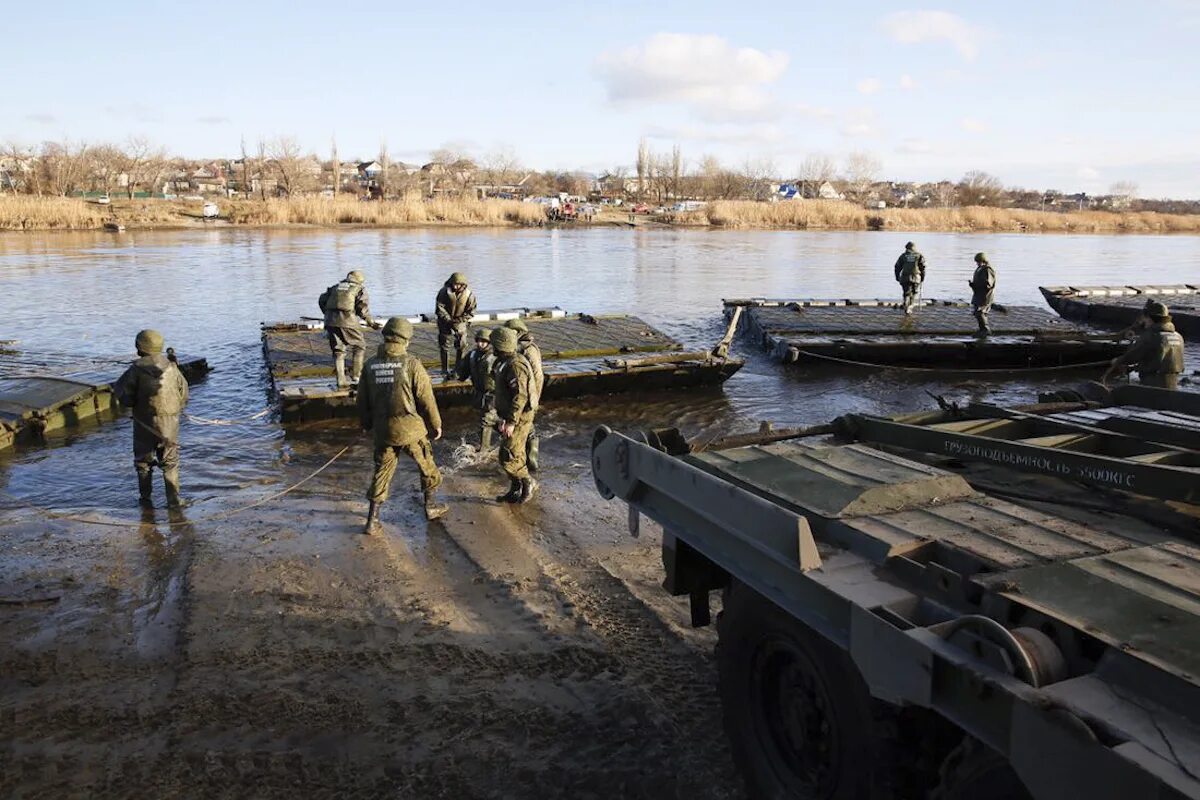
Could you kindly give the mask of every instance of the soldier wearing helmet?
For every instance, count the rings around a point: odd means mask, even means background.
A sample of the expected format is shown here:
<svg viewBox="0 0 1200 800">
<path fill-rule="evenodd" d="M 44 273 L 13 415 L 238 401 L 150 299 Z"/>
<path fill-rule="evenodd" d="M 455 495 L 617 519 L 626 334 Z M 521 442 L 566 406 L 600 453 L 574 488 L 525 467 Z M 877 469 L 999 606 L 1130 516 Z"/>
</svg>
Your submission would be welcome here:
<svg viewBox="0 0 1200 800">
<path fill-rule="evenodd" d="M 968 283 L 972 290 L 972 296 L 971 303 L 978 326 L 978 336 L 987 336 L 991 332 L 988 322 L 988 317 L 994 298 L 994 292 L 996 284 L 996 275 L 985 254 L 981 252 L 974 256 L 976 267 L 972 278 Z"/>
<path fill-rule="evenodd" d="M 340 282 L 328 288 L 319 297 L 319 307 L 323 313 L 326 333 L 333 356 L 338 388 L 355 385 L 361 373 L 365 351 L 365 339 L 359 323 L 360 319 L 372 328 L 379 329 L 381 324 L 374 320 L 370 313 L 368 296 L 364 286 L 365 277 L 361 271 L 353 270 Z M 351 357 L 351 368 L 348 378 L 344 362 L 348 350 Z"/>
<path fill-rule="evenodd" d="M 436 298 L 436 314 L 438 330 L 438 340 L 443 378 L 448 380 L 451 376 L 449 357 L 452 342 L 455 353 L 455 366 L 463 355 L 466 334 L 477 307 L 476 299 L 469 287 L 466 276 L 460 272 L 453 272 L 439 291 Z"/>
<path fill-rule="evenodd" d="M 894 267 L 895 280 L 902 286 L 904 314 L 910 315 L 915 304 L 925 277 L 926 266 L 924 256 L 916 250 L 914 242 L 909 241 L 905 246 L 905 251 L 898 259 Z"/>
<path fill-rule="evenodd" d="M 1179 375 L 1183 370 L 1184 344 L 1182 336 L 1176 332 L 1167 307 L 1159 301 L 1151 301 L 1146 304 L 1144 313 L 1150 322 L 1127 352 L 1113 360 L 1109 369 L 1102 379 L 1102 383 L 1123 368 L 1132 368 L 1138 372 L 1140 384 L 1176 390 Z"/>
<path fill-rule="evenodd" d="M 527 503 L 537 487 L 530 475 L 527 460 L 527 440 L 532 430 L 537 408 L 537 397 L 534 373 L 526 358 L 519 353 L 516 332 L 505 326 L 492 331 L 491 341 L 496 360 L 494 369 L 496 413 L 499 419 L 497 428 L 502 438 L 499 454 L 500 465 L 511 480 L 509 491 L 496 498 L 498 502 Z"/>
<path fill-rule="evenodd" d="M 506 327 L 516 332 L 518 337 L 518 352 L 525 357 L 533 371 L 537 399 L 539 406 L 546 379 L 541 350 L 534 340 L 526 322 L 519 318 L 505 321 Z M 527 463 L 531 472 L 538 472 L 539 439 L 535 427 L 527 438 Z"/>
<path fill-rule="evenodd" d="M 391 317 L 383 327 L 383 343 L 365 365 L 358 384 L 357 407 L 362 428 L 373 432 L 375 470 L 367 496 L 370 503 L 364 534 L 372 535 L 380 529 L 380 508 L 387 498 L 401 452 L 410 457 L 418 466 L 427 520 L 434 520 L 444 515 L 449 509 L 436 501 L 435 491 L 443 479 L 434 461 L 430 438 L 441 439 L 442 423 L 428 374 L 418 358 L 407 352 L 412 335 L 412 323 L 401 317 Z"/>
<path fill-rule="evenodd" d="M 173 361 L 163 354 L 163 336 L 155 330 L 143 330 L 137 334 L 135 341 L 138 357 L 113 386 L 114 395 L 122 405 L 132 410 L 134 462 L 137 474 L 140 505 L 152 507 L 152 469 L 157 465 L 162 471 L 168 507 L 179 507 L 181 503 L 179 481 L 179 452 L 178 439 L 180 418 L 188 399 L 188 383 Z"/>
<path fill-rule="evenodd" d="M 456 369 L 456 377 L 460 380 L 470 380 L 474 391 L 473 405 L 480 413 L 480 452 L 490 449 L 494 428 L 498 420 L 494 409 L 495 389 L 493 370 L 495 359 L 491 349 L 490 337 L 491 331 L 485 328 L 478 328 L 475 333 L 476 347 L 459 360 Z"/>
</svg>

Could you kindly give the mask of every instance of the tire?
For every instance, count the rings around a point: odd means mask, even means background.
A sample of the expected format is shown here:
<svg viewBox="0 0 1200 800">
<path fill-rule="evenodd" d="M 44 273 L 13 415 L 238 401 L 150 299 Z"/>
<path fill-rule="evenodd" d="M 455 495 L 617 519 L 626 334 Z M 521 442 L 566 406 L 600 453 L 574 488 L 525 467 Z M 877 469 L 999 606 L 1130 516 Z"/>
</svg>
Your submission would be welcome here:
<svg viewBox="0 0 1200 800">
<path fill-rule="evenodd" d="M 946 757 L 941 770 L 941 781 L 931 796 L 932 800 L 1032 800 L 1031 796 L 1005 758 L 973 737 L 968 737 Z"/>
<path fill-rule="evenodd" d="M 802 798 L 816 800 L 862 800 L 889 796 L 876 772 L 894 760 L 883 756 L 877 745 L 870 693 L 849 657 L 840 649 L 742 584 L 736 582 L 727 590 L 718 628 L 717 662 L 725 728 L 735 760 L 753 798 Z"/>
</svg>

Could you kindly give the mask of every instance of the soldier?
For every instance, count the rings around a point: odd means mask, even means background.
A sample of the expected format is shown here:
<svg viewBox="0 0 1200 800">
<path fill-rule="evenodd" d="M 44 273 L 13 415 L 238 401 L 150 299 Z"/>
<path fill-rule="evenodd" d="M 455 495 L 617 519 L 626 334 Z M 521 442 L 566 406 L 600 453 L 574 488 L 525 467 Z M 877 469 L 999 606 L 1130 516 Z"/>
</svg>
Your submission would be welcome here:
<svg viewBox="0 0 1200 800">
<path fill-rule="evenodd" d="M 971 301 L 973 312 L 978 324 L 978 335 L 986 337 L 991 332 L 988 322 L 988 315 L 994 299 L 994 292 L 996 284 L 996 278 L 994 270 L 989 263 L 985 254 L 981 252 L 974 256 L 976 267 L 972 278 L 968 283 L 973 292 Z"/>
<path fill-rule="evenodd" d="M 382 326 L 370 316 L 368 297 L 364 285 L 364 276 L 361 271 L 355 270 L 348 273 L 344 280 L 328 288 L 319 297 L 319 305 L 324 315 L 325 330 L 333 354 L 337 384 L 339 388 L 356 385 L 360 377 L 365 351 L 365 339 L 358 323 L 359 317 L 377 331 Z M 348 380 L 344 361 L 347 348 L 350 352 L 352 365 Z"/>
<path fill-rule="evenodd" d="M 527 324 L 522 320 L 518 318 L 505 321 L 505 327 L 516 332 L 518 337 L 518 352 L 525 357 L 533 371 L 536 389 L 537 404 L 539 406 L 545 382 L 545 376 L 541 351 L 530 333 Z M 539 439 L 535 428 L 531 429 L 527 442 L 527 463 L 531 472 L 538 472 Z"/>
<path fill-rule="evenodd" d="M 174 362 L 162 354 L 163 338 L 156 330 L 143 330 L 136 335 L 135 344 L 139 358 L 127 369 L 113 386 L 114 394 L 121 404 L 132 409 L 134 423 L 133 438 L 134 460 L 138 478 L 139 502 L 143 507 L 152 507 L 152 469 L 157 464 L 162 471 L 168 507 L 177 508 L 181 505 L 179 486 L 179 457 L 178 438 L 180 418 L 188 399 L 188 386 L 186 380 Z"/>
<path fill-rule="evenodd" d="M 475 313 L 477 305 L 475 296 L 468 286 L 466 276 L 460 272 L 455 272 L 447 280 L 437 294 L 436 303 L 436 313 L 438 329 L 438 340 L 443 378 L 447 380 L 451 377 L 449 358 L 452 341 L 456 355 L 455 366 L 463 355 L 465 337 L 471 320 Z"/>
<path fill-rule="evenodd" d="M 903 299 L 904 313 L 910 316 L 925 276 L 926 265 L 923 255 L 915 250 L 915 244 L 911 241 L 905 244 L 905 251 L 898 259 L 894 267 L 895 279 L 901 285 L 903 292 Z"/>
<path fill-rule="evenodd" d="M 1139 373 L 1140 384 L 1176 390 L 1179 376 L 1183 369 L 1184 342 L 1181 335 L 1176 332 L 1167 307 L 1157 300 L 1147 304 L 1145 313 L 1150 323 L 1126 353 L 1114 359 L 1102 379 L 1104 383 L 1122 367 L 1131 367 Z"/>
<path fill-rule="evenodd" d="M 401 317 L 391 317 L 383 328 L 384 343 L 378 348 L 377 354 L 367 361 L 358 385 L 357 405 L 362 428 L 374 433 L 374 474 L 367 496 L 370 503 L 364 534 L 370 535 L 380 530 L 379 511 L 386 499 L 397 466 L 398 454 L 402 452 L 414 460 L 420 472 L 426 518 L 436 520 L 448 511 L 447 507 L 436 502 L 435 491 L 443 479 L 434 461 L 428 431 L 436 441 L 442 436 L 441 420 L 428 374 L 418 358 L 406 352 L 413 332 L 411 322 Z"/>
<path fill-rule="evenodd" d="M 495 385 L 493 375 L 493 370 L 495 359 L 491 351 L 490 337 L 491 331 L 485 328 L 479 328 L 475 333 L 476 348 L 459 360 L 456 370 L 456 377 L 460 380 L 471 380 L 474 392 L 474 405 L 480 415 L 480 452 L 490 449 L 493 431 L 498 419 L 494 408 L 495 396 Z"/>
<path fill-rule="evenodd" d="M 537 407 L 536 383 L 533 370 L 524 356 L 517 352 L 518 346 L 516 332 L 502 326 L 491 333 L 492 348 L 497 359 L 494 368 L 495 388 L 495 408 L 499 421 L 496 427 L 502 438 L 499 454 L 500 465 L 511 480 L 508 492 L 496 498 L 498 502 L 525 503 L 531 498 L 537 486 L 530 476 L 526 459 L 527 439 L 532 429 Z"/>
</svg>

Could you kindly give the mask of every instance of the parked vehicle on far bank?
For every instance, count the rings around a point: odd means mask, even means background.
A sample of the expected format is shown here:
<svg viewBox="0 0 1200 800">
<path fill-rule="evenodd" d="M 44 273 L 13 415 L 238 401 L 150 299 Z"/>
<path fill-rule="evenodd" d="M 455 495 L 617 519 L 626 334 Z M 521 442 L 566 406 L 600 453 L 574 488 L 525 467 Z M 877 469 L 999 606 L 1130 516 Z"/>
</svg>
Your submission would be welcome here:
<svg viewBox="0 0 1200 800">
<path fill-rule="evenodd" d="M 631 212 L 637 214 L 648 214 L 652 213 L 651 207 L 644 203 L 638 203 L 632 207 Z"/>
<path fill-rule="evenodd" d="M 101 205 L 111 205 L 111 199 L 108 194 L 104 194 L 97 197 L 94 202 Z"/>
</svg>

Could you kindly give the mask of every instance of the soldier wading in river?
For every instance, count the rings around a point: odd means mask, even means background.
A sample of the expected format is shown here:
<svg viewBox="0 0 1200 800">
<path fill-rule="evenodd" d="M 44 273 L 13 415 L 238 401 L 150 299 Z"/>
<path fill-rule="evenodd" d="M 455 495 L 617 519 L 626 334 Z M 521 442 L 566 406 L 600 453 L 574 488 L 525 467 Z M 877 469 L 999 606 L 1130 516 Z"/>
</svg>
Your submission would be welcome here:
<svg viewBox="0 0 1200 800">
<path fill-rule="evenodd" d="M 327 289 L 319 298 L 319 306 L 324 315 L 325 330 L 333 354 L 337 384 L 339 388 L 356 384 L 361 373 L 365 351 L 365 339 L 358 322 L 360 318 L 373 328 L 379 329 L 382 325 L 371 318 L 368 298 L 364 285 L 364 276 L 362 272 L 355 270 L 348 273 L 345 279 Z M 351 357 L 351 369 L 348 379 L 344 360 L 348 349 Z"/>
<path fill-rule="evenodd" d="M 114 395 L 122 405 L 132 409 L 134 462 L 137 473 L 140 505 L 152 507 L 152 470 L 156 464 L 162 471 L 168 507 L 181 506 L 179 479 L 179 454 L 178 439 L 180 419 L 188 399 L 187 381 L 174 362 L 162 354 L 164 338 L 155 330 L 143 330 L 136 335 L 135 344 L 139 358 L 125 371 L 113 386 Z"/>
<path fill-rule="evenodd" d="M 491 351 L 490 332 L 487 328 L 479 328 L 475 333 L 476 347 L 459 361 L 456 370 L 456 377 L 460 380 L 470 380 L 474 391 L 473 404 L 480 414 L 480 452 L 490 449 L 493 431 L 498 420 L 494 407 L 495 399 L 494 395 L 495 389 L 493 370 L 495 359 Z"/>
<path fill-rule="evenodd" d="M 434 461 L 429 435 L 435 440 L 442 438 L 442 424 L 429 377 L 420 360 L 406 351 L 413 332 L 411 323 L 402 317 L 392 317 L 383 328 L 384 342 L 373 357 L 366 362 L 358 387 L 357 405 L 362 428 L 374 432 L 374 475 L 367 495 L 370 505 L 364 533 L 370 535 L 380 530 L 379 512 L 388 495 L 400 452 L 409 455 L 419 468 L 427 519 L 433 520 L 445 514 L 448 508 L 436 502 L 435 491 L 443 479 Z"/>
<path fill-rule="evenodd" d="M 436 299 L 436 313 L 442 374 L 444 379 L 449 379 L 452 373 L 450 367 L 449 356 L 452 344 L 455 352 L 455 366 L 463 355 L 466 334 L 477 307 L 476 298 L 468 286 L 466 276 L 460 272 L 455 272 L 447 280 L 438 293 Z"/>
<path fill-rule="evenodd" d="M 905 244 L 905 251 L 898 259 L 894 267 L 895 279 L 902 286 L 904 314 L 911 314 L 925 276 L 926 265 L 923 255 L 916 250 L 913 241 Z"/>
<path fill-rule="evenodd" d="M 1123 367 L 1131 367 L 1138 372 L 1140 384 L 1169 389 L 1177 389 L 1179 374 L 1183 372 L 1184 340 L 1176 330 L 1171 320 L 1168 308 L 1159 301 L 1148 302 L 1144 311 L 1149 323 L 1128 351 L 1113 360 L 1109 369 L 1101 380 L 1105 382 Z"/>
<path fill-rule="evenodd" d="M 518 337 L 518 352 L 525 357 L 533 371 L 536 393 L 535 407 L 539 406 L 545 382 L 542 354 L 540 348 L 534 340 L 526 323 L 519 318 L 506 321 L 505 327 L 515 331 Z M 538 472 L 539 440 L 537 434 L 536 427 L 533 427 L 528 437 L 526 450 L 528 467 L 531 472 Z"/>
<path fill-rule="evenodd" d="M 499 419 L 497 428 L 502 438 L 499 454 L 500 465 L 511 480 L 508 492 L 495 498 L 500 502 L 526 503 L 536 490 L 536 484 L 531 478 L 527 463 L 527 440 L 532 430 L 537 404 L 536 384 L 533 370 L 526 358 L 519 353 L 516 332 L 504 327 L 492 331 L 491 340 L 496 359 L 494 371 L 496 413 Z"/>
<path fill-rule="evenodd" d="M 972 278 L 968 283 L 973 292 L 971 302 L 978 327 L 978 335 L 987 336 L 991 332 L 988 322 L 988 317 L 994 298 L 994 292 L 996 284 L 996 276 L 984 253 L 980 252 L 974 256 L 976 267 Z"/>
</svg>

